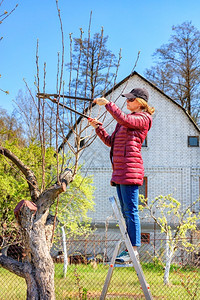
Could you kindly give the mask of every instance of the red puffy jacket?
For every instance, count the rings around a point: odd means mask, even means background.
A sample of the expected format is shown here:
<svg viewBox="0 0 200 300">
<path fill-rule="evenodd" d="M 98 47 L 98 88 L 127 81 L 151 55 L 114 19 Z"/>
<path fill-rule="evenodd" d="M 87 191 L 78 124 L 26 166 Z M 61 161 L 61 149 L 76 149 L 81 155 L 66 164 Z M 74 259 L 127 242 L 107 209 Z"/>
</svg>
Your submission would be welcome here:
<svg viewBox="0 0 200 300">
<path fill-rule="evenodd" d="M 128 114 L 123 113 L 114 103 L 110 102 L 105 106 L 108 111 L 118 123 L 117 124 L 115 130 L 111 136 L 110 136 L 102 126 L 100 126 L 96 129 L 96 133 L 107 146 L 111 147 L 111 158 L 113 170 L 111 182 L 112 185 L 116 184 L 139 185 L 143 184 L 144 171 L 143 162 L 141 154 L 141 147 L 144 140 L 152 124 L 152 120 L 151 115 L 145 112 L 134 113 Z"/>
</svg>

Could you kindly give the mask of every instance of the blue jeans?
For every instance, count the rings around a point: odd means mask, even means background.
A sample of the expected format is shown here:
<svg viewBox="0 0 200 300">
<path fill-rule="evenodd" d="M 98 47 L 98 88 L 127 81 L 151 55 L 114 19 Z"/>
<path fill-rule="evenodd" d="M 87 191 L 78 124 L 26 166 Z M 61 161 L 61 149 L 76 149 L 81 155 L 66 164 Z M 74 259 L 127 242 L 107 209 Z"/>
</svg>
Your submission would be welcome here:
<svg viewBox="0 0 200 300">
<path fill-rule="evenodd" d="M 127 185 L 117 184 L 116 187 L 119 200 L 121 206 L 121 210 L 126 223 L 127 231 L 133 246 L 141 246 L 141 232 L 139 214 L 138 207 L 139 193 L 139 189 L 137 185 Z"/>
</svg>

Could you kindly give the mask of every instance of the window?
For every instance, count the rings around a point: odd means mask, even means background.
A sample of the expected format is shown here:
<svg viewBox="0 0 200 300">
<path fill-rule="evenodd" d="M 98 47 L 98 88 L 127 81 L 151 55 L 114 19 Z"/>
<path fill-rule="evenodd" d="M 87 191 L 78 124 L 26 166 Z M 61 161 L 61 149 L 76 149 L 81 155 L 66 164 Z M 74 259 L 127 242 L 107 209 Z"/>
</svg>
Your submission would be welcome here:
<svg viewBox="0 0 200 300">
<path fill-rule="evenodd" d="M 80 148 L 82 148 L 84 146 L 85 142 L 85 138 L 84 137 L 80 137 Z M 78 138 L 76 138 L 75 145 L 76 149 L 77 148 L 78 140 Z"/>
<path fill-rule="evenodd" d="M 147 147 L 147 137 L 146 137 L 142 145 L 142 147 Z"/>
<path fill-rule="evenodd" d="M 82 148 L 85 144 L 85 138 L 81 137 L 80 144 L 80 148 Z"/>
<path fill-rule="evenodd" d="M 150 244 L 150 233 L 141 233 L 141 243 L 144 244 Z"/>
<path fill-rule="evenodd" d="M 142 186 L 139 186 L 139 194 L 144 196 L 144 198 L 147 198 L 147 177 L 144 177 L 143 184 Z M 139 205 L 141 205 L 145 206 L 145 203 L 144 203 L 139 200 Z"/>
<path fill-rule="evenodd" d="M 188 147 L 199 147 L 199 136 L 188 136 Z"/>
</svg>

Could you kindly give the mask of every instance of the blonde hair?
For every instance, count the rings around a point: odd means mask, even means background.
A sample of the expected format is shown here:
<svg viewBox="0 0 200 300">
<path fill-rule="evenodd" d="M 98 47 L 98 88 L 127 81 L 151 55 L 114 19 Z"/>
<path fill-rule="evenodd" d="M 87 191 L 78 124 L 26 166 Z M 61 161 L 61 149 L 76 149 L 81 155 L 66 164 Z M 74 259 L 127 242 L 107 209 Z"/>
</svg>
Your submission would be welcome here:
<svg viewBox="0 0 200 300">
<path fill-rule="evenodd" d="M 154 107 L 150 107 L 146 101 L 141 98 L 136 98 L 136 99 L 141 105 L 141 109 L 142 107 L 143 111 L 147 112 L 151 115 L 155 112 L 155 108 Z"/>
</svg>

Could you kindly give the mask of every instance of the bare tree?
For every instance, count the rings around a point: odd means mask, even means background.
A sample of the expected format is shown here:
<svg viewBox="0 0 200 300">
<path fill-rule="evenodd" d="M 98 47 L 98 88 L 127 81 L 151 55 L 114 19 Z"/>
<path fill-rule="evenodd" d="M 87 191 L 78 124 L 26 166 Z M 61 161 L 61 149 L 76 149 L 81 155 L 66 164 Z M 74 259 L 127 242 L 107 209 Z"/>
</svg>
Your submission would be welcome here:
<svg viewBox="0 0 200 300">
<path fill-rule="evenodd" d="M 116 57 L 107 47 L 108 36 L 104 36 L 104 30 L 102 26 L 101 31 L 96 33 L 91 37 L 90 29 L 92 12 L 91 13 L 89 26 L 88 33 L 88 37 L 84 38 L 84 34 L 82 29 L 80 29 L 80 37 L 72 40 L 72 36 L 70 34 L 71 50 L 71 56 L 70 63 L 66 64 L 72 75 L 72 81 L 70 84 L 71 91 L 77 91 L 79 96 L 84 96 L 89 98 L 93 98 L 104 94 L 113 84 L 113 79 L 116 75 L 116 69 L 119 64 L 119 60 L 118 63 Z M 77 89 L 78 85 L 80 87 Z M 121 53 L 120 58 L 121 60 Z"/>
<path fill-rule="evenodd" d="M 196 122 L 199 122 L 200 106 L 200 102 L 199 98 L 200 94 L 199 84 L 200 80 L 200 31 L 193 26 L 191 22 L 185 22 L 180 25 L 174 26 L 172 28 L 173 33 L 170 38 L 168 43 L 163 45 L 154 52 L 153 57 L 155 58 L 156 64 L 151 68 L 146 70 L 146 77 L 173 99 L 183 106 L 188 113 L 193 117 Z"/>
<path fill-rule="evenodd" d="M 23 122 L 23 127 L 25 132 L 26 138 L 29 141 L 39 140 L 37 127 L 38 121 L 38 112 L 35 106 L 32 101 L 30 94 L 28 91 L 24 92 L 21 90 L 19 90 L 18 94 L 15 101 L 17 108 L 16 112 L 20 117 L 22 124 Z"/>
<path fill-rule="evenodd" d="M 14 112 L 10 115 L 9 116 L 5 109 L 0 109 L 0 138 L 1 142 L 5 141 L 6 140 L 11 140 L 18 139 L 22 145 L 23 143 L 24 145 L 24 139 L 23 137 L 24 131 L 21 124 L 17 119 Z"/>
</svg>

